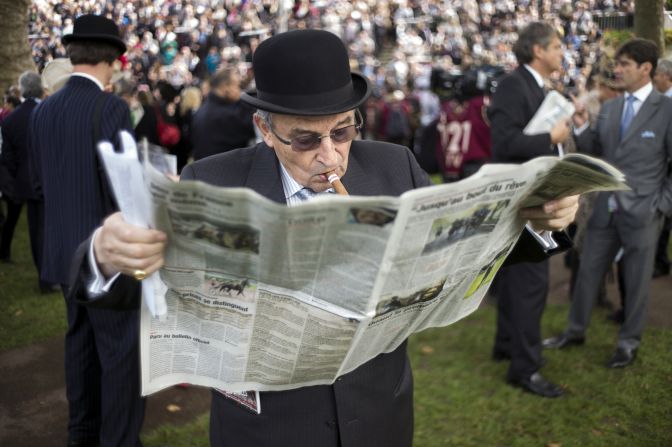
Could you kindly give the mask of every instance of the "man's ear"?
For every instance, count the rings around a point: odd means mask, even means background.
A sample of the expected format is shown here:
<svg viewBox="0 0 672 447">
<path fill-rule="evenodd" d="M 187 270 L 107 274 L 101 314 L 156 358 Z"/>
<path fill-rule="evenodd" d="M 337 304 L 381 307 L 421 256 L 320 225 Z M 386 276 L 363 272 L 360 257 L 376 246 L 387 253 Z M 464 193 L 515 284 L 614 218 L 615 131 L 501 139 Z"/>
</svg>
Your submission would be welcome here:
<svg viewBox="0 0 672 447">
<path fill-rule="evenodd" d="M 652 80 L 655 73 L 652 72 L 653 65 L 649 62 L 643 62 L 641 65 L 644 70 L 649 76 Z"/>
<path fill-rule="evenodd" d="M 256 112 L 253 116 L 254 123 L 260 131 L 264 142 L 268 147 L 273 148 L 273 141 L 271 137 L 271 132 L 269 127 L 266 121 L 259 116 Z"/>
<path fill-rule="evenodd" d="M 538 44 L 534 44 L 532 47 L 532 60 L 539 59 L 541 55 L 541 53 L 544 49 L 544 47 Z"/>
</svg>

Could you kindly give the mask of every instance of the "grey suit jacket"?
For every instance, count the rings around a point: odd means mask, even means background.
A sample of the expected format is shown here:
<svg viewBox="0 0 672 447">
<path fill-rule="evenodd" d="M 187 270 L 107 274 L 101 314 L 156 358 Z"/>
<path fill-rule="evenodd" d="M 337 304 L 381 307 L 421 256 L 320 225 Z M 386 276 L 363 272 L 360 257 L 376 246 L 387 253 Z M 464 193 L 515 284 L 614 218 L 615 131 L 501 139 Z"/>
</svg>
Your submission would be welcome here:
<svg viewBox="0 0 672 447">
<path fill-rule="evenodd" d="M 620 139 L 620 125 L 625 99 L 621 97 L 608 101 L 602 106 L 595 126 L 577 137 L 577 148 L 582 152 L 586 152 L 599 156 L 624 172 L 628 184 L 633 190 L 614 192 L 619 210 L 615 215 L 616 223 L 625 225 L 630 228 L 638 228 L 652 223 L 659 213 L 667 215 L 672 214 L 672 182 L 668 167 L 672 157 L 672 100 L 654 90 L 642 105 L 625 135 Z M 608 198 L 611 193 L 601 193 L 596 202 L 593 214 L 588 226 L 603 227 L 609 223 Z"/>
</svg>

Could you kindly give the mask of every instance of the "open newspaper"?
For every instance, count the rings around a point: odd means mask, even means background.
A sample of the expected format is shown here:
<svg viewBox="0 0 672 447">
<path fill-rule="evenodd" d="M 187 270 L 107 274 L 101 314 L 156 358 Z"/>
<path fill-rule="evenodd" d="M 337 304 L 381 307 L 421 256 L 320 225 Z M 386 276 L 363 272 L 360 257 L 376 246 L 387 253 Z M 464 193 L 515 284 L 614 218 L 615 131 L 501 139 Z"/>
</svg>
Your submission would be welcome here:
<svg viewBox="0 0 672 447">
<path fill-rule="evenodd" d="M 145 183 L 151 197 L 154 225 L 169 235 L 165 266 L 159 273 L 166 287 L 165 312 L 159 319 L 143 305 L 141 324 L 142 391 L 145 395 L 179 383 L 191 383 L 235 392 L 291 389 L 309 385 L 328 384 L 379 354 L 393 350 L 410 335 L 425 328 L 448 325 L 470 314 L 479 306 L 494 276 L 515 244 L 526 223 L 517 216 L 520 207 L 537 205 L 552 198 L 589 191 L 627 189 L 622 175 L 607 163 L 574 153 L 562 159 L 551 157 L 538 158 L 523 165 L 488 165 L 465 181 L 409 191 L 400 197 L 322 197 L 294 207 L 282 206 L 244 188 L 220 188 L 194 181 L 174 183 L 145 162 Z"/>
</svg>

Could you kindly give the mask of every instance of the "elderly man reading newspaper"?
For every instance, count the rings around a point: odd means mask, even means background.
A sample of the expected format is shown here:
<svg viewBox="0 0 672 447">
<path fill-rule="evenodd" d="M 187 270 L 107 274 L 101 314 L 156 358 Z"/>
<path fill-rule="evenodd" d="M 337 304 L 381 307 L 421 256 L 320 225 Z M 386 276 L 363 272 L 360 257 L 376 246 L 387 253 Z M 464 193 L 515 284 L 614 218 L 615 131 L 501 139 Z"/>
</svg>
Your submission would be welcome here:
<svg viewBox="0 0 672 447">
<path fill-rule="evenodd" d="M 253 63 L 257 92 L 243 95 L 243 100 L 258 109 L 254 119 L 264 139 L 260 144 L 207 158 L 186 167 L 182 175 L 183 180 L 197 179 L 217 186 L 250 188 L 275 202 L 292 206 L 322 194 L 330 194 L 332 187 L 327 177 L 335 173 L 352 196 L 399 195 L 408 190 L 429 185 L 429 180 L 407 148 L 385 143 L 355 140 L 362 124 L 357 108 L 370 96 L 371 88 L 363 76 L 350 72 L 347 51 L 340 39 L 329 32 L 314 30 L 298 30 L 276 35 L 263 42 L 255 52 Z M 286 391 L 260 393 L 261 412 L 252 411 L 223 393 L 213 390 L 210 426 L 210 443 L 215 446 L 363 446 L 410 447 L 413 439 L 413 384 L 405 341 L 396 350 L 377 356 L 329 385 L 308 386 Z M 163 232 L 129 225 L 118 213 L 109 217 L 89 242 L 81 247 L 76 272 L 78 286 L 72 288 L 78 300 L 97 306 L 113 307 L 139 304 L 138 279 L 157 270 L 163 266 L 167 237 Z M 577 207 L 577 196 L 571 196 L 520 211 L 535 230 L 560 231 L 573 220 Z M 509 259 L 538 259 L 544 250 L 526 229 Z M 120 275 L 99 293 L 88 292 L 88 286 L 97 273 L 108 279 Z M 91 246 L 93 259 L 86 259 Z"/>
</svg>

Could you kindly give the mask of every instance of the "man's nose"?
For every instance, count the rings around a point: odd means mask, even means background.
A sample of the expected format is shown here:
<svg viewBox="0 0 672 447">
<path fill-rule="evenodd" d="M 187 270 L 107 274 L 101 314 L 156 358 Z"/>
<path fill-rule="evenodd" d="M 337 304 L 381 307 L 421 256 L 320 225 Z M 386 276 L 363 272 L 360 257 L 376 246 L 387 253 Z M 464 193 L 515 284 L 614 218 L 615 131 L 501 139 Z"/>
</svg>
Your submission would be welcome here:
<svg viewBox="0 0 672 447">
<path fill-rule="evenodd" d="M 339 162 L 338 158 L 338 154 L 336 150 L 335 145 L 330 136 L 325 136 L 321 138 L 319 147 L 318 148 L 318 161 L 319 161 L 326 166 L 331 167 L 336 166 Z"/>
</svg>

